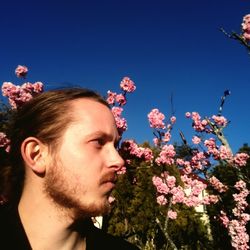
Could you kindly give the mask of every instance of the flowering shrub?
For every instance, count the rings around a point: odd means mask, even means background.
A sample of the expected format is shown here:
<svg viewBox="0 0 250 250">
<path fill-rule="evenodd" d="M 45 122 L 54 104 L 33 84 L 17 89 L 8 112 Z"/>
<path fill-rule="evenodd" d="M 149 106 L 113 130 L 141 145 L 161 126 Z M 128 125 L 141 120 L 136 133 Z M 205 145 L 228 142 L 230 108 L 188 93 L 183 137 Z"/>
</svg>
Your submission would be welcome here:
<svg viewBox="0 0 250 250">
<path fill-rule="evenodd" d="M 227 119 L 220 115 L 212 115 L 211 118 L 207 117 L 203 118 L 196 112 L 187 112 L 186 117 L 192 120 L 192 126 L 196 134 L 192 139 L 194 145 L 190 146 L 191 154 L 190 159 L 183 158 L 179 158 L 175 151 L 175 147 L 170 144 L 166 144 L 165 135 L 171 132 L 163 130 L 173 125 L 164 123 L 165 116 L 159 112 L 160 111 L 155 109 L 148 114 L 150 126 L 155 130 L 154 134 L 157 138 L 157 145 L 161 150 L 154 160 L 156 164 L 163 167 L 164 165 L 177 166 L 181 174 L 182 185 L 177 185 L 175 181 L 175 177 L 164 171 L 160 176 L 153 176 L 153 182 L 157 191 L 157 202 L 161 205 L 167 205 L 170 212 L 167 213 L 166 219 L 176 219 L 178 215 L 172 216 L 175 204 L 180 203 L 190 206 L 195 207 L 199 205 L 211 205 L 215 203 L 220 199 L 219 194 L 227 191 L 228 187 L 222 183 L 215 176 L 211 176 L 210 170 L 214 165 L 215 162 L 226 162 L 229 166 L 238 169 L 239 181 L 234 185 L 241 192 L 238 194 L 234 194 L 235 207 L 233 211 L 234 218 L 230 220 L 227 216 L 224 211 L 221 211 L 224 223 L 232 240 L 232 246 L 236 249 L 249 249 L 248 245 L 249 237 L 246 231 L 246 223 L 250 220 L 250 216 L 244 211 L 247 207 L 246 198 L 249 193 L 246 187 L 246 183 L 250 184 L 247 176 L 242 176 L 240 169 L 246 165 L 249 155 L 245 153 L 239 153 L 233 154 L 227 141 L 223 134 L 223 130 L 227 125 Z M 208 195 L 201 197 L 201 193 L 206 189 L 208 185 L 218 191 L 218 195 Z M 167 234 L 167 223 L 165 222 L 164 234 Z M 205 183 L 193 177 L 202 177 Z M 186 140 L 182 134 L 183 141 L 187 144 Z M 165 238 L 169 239 L 168 234 Z M 189 190 L 188 194 L 185 190 Z M 205 138 L 206 135 L 210 137 Z"/>
<path fill-rule="evenodd" d="M 175 220 L 178 216 L 178 209 L 174 210 L 177 204 L 183 204 L 188 207 L 196 207 L 200 205 L 212 205 L 218 202 L 220 198 L 220 193 L 227 192 L 228 187 L 217 178 L 211 175 L 211 169 L 216 163 L 223 162 L 238 170 L 239 179 L 245 199 L 249 193 L 245 184 L 250 182 L 247 176 L 241 176 L 241 169 L 246 165 L 249 155 L 245 153 L 239 153 L 233 154 L 229 144 L 224 136 L 223 131 L 228 125 L 227 119 L 221 115 L 226 96 L 231 93 L 227 89 L 224 93 L 218 114 L 202 118 L 198 112 L 188 112 L 184 115 L 192 121 L 192 126 L 194 130 L 195 134 L 192 139 L 193 145 L 187 145 L 187 141 L 181 132 L 181 136 L 184 144 L 190 148 L 190 155 L 183 157 L 178 156 L 175 146 L 169 143 L 171 139 L 171 132 L 177 119 L 172 115 L 169 120 L 165 121 L 166 116 L 156 108 L 152 110 L 148 115 L 149 126 L 153 129 L 154 138 L 153 141 L 158 153 L 155 155 L 151 149 L 139 146 L 132 140 L 126 140 L 122 142 L 120 150 L 126 157 L 126 164 L 128 167 L 132 159 L 139 159 L 151 165 L 156 164 L 163 170 L 159 176 L 153 176 L 152 181 L 156 191 L 156 200 L 159 205 L 163 206 L 167 206 L 166 220 L 163 224 L 159 225 L 165 235 L 167 240 L 173 248 L 177 248 L 168 235 L 168 219 Z M 237 199 L 234 198 L 235 202 L 234 217 L 230 220 L 227 216 L 224 211 L 221 211 L 227 229 L 232 241 L 232 246 L 237 249 L 248 249 L 248 235 L 245 228 L 246 224 L 249 219 L 249 214 L 245 213 L 246 206 L 243 201 L 239 203 Z M 165 170 L 166 166 L 179 169 L 181 178 L 181 183 L 176 183 L 176 177 Z M 118 94 L 108 91 L 108 100 L 113 106 Z M 202 195 L 209 186 L 214 189 L 216 194 L 212 194 Z M 121 115 L 122 109 L 113 107 L 115 117 Z M 125 102 L 123 97 L 119 106 L 123 106 Z M 120 123 L 118 120 L 117 125 L 119 129 Z M 239 197 L 236 194 L 232 197 Z M 160 223 L 159 219 L 156 223 Z"/>
</svg>

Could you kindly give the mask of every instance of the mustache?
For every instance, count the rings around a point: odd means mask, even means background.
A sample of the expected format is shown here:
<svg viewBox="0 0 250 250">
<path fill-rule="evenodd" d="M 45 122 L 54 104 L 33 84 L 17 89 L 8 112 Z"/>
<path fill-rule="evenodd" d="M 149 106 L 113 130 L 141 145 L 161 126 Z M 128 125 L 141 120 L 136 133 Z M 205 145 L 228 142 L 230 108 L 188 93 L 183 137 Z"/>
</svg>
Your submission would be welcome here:
<svg viewBox="0 0 250 250">
<path fill-rule="evenodd" d="M 100 181 L 100 185 L 101 184 L 108 182 L 116 183 L 118 178 L 117 179 L 117 174 L 114 172 L 110 172 L 112 173 L 108 173 L 104 175 L 103 175 Z"/>
</svg>

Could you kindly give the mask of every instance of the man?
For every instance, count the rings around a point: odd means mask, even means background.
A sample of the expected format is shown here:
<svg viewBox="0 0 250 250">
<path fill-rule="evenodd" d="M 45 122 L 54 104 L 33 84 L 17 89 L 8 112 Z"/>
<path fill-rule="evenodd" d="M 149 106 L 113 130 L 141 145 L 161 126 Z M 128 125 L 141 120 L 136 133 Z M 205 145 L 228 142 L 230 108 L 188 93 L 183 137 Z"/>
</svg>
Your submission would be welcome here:
<svg viewBox="0 0 250 250">
<path fill-rule="evenodd" d="M 111 209 L 108 200 L 117 180 L 116 172 L 123 166 L 123 160 L 115 149 L 119 138 L 114 119 L 108 105 L 99 95 L 92 91 L 83 89 L 65 89 L 45 92 L 37 96 L 17 110 L 10 128 L 10 136 L 11 143 L 9 155 L 10 165 L 2 168 L 2 183 L 6 184 L 5 188 L 1 188 L 1 194 L 8 202 L 0 207 L 0 236 L 2 249 L 24 250 L 28 249 L 41 250 L 82 250 L 115 249 L 138 249 L 126 241 L 109 235 L 94 227 L 90 217 L 107 214 Z"/>
</svg>

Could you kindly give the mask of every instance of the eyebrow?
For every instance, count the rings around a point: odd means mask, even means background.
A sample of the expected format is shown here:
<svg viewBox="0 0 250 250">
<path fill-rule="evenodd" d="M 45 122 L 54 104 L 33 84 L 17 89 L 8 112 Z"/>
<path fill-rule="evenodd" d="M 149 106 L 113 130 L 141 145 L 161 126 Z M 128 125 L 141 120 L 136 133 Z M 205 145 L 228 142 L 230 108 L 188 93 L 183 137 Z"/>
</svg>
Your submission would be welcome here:
<svg viewBox="0 0 250 250">
<path fill-rule="evenodd" d="M 116 143 L 120 142 L 119 141 L 119 137 L 117 133 L 117 136 L 113 137 L 113 135 L 106 133 L 102 131 L 96 131 L 87 135 L 87 139 L 90 139 L 94 137 L 101 137 L 108 141 L 114 141 Z"/>
</svg>

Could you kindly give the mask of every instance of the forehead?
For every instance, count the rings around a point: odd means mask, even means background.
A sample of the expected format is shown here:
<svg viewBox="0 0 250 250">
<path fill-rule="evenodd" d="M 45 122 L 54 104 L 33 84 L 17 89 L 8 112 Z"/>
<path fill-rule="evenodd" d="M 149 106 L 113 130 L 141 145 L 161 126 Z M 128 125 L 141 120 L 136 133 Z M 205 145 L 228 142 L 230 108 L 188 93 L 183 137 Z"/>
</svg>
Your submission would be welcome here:
<svg viewBox="0 0 250 250">
<path fill-rule="evenodd" d="M 88 132 L 96 130 L 101 130 L 106 133 L 117 133 L 117 129 L 115 123 L 114 117 L 111 111 L 108 107 L 103 104 L 92 99 L 83 98 L 81 99 L 75 100 L 70 103 L 70 108 L 69 108 L 72 119 L 72 126 L 76 126 L 80 129 L 85 130 Z"/>
</svg>

